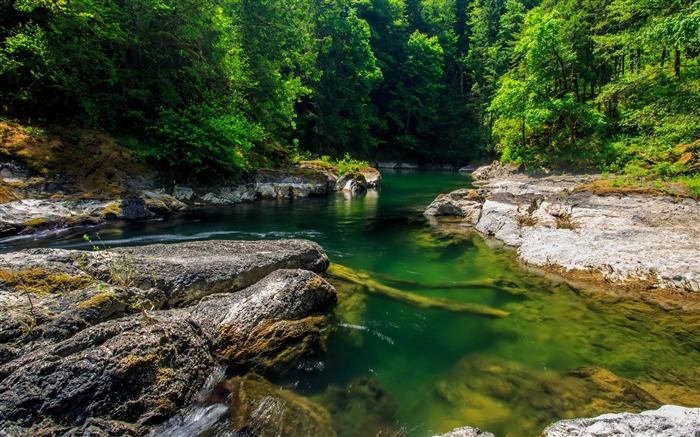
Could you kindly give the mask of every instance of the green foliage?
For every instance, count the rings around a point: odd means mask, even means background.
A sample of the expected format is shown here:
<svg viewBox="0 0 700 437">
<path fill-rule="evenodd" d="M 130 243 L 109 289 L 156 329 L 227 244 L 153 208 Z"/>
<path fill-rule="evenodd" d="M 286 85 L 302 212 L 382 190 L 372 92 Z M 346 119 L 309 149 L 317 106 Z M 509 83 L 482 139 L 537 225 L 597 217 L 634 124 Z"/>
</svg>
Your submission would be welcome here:
<svg viewBox="0 0 700 437">
<path fill-rule="evenodd" d="M 342 159 L 334 159 L 327 155 L 321 156 L 318 161 L 321 166 L 331 169 L 341 176 L 345 174 L 353 174 L 366 168 L 369 167 L 368 162 L 354 158 L 347 152 Z"/>
<path fill-rule="evenodd" d="M 255 142 L 260 141 L 264 138 L 265 132 L 261 126 L 248 120 L 237 108 L 212 102 L 190 107 L 182 111 L 164 110 L 154 126 L 153 131 L 158 141 L 157 145 L 146 151 L 148 156 L 180 170 L 193 169 L 197 172 L 235 173 L 240 170 L 252 170 L 249 156 Z"/>
<path fill-rule="evenodd" d="M 137 2 L 106 0 L 0 0 L 0 115 L 100 128 L 151 146 L 141 151 L 167 168 L 200 172 L 241 172 L 269 162 L 281 162 L 286 154 L 301 156 L 305 150 L 338 156 L 348 152 L 357 156 L 459 164 L 471 158 L 501 152 L 501 159 L 531 166 L 594 165 L 613 171 L 645 172 L 662 178 L 681 177 L 698 170 L 675 163 L 673 149 L 700 139 L 700 0 L 413 0 L 145 0 Z"/>
</svg>

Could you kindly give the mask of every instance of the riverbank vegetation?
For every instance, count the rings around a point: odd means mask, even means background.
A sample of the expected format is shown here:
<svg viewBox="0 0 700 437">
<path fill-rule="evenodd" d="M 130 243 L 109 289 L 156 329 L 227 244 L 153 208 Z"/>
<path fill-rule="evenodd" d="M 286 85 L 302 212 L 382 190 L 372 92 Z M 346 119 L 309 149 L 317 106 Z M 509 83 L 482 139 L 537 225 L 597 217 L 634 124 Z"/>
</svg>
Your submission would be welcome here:
<svg viewBox="0 0 700 437">
<path fill-rule="evenodd" d="M 44 124 L 94 128 L 110 133 L 159 166 L 176 171 L 234 173 L 276 163 L 303 150 L 322 155 L 404 160 L 421 163 L 450 163 L 456 165 L 492 156 L 529 166 L 596 168 L 625 175 L 629 183 L 661 178 L 677 180 L 697 190 L 700 149 L 700 0 L 298 0 L 287 2 L 272 0 L 153 0 L 125 3 L 108 0 L 3 0 L 0 7 L 0 114 L 29 126 Z"/>
</svg>

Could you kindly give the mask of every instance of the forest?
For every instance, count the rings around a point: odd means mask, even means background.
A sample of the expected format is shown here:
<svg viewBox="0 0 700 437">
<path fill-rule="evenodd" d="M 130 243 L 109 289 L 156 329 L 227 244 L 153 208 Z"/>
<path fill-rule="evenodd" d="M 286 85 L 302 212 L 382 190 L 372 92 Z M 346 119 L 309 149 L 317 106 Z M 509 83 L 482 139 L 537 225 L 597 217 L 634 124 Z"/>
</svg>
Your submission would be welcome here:
<svg viewBox="0 0 700 437">
<path fill-rule="evenodd" d="M 470 161 L 495 157 L 530 167 L 592 168 L 637 177 L 682 178 L 698 187 L 698 158 L 700 147 L 700 0 L 54 0 L 0 0 L 0 116 L 6 119 L 103 130 L 163 168 L 202 172 L 235 173 L 273 164 L 287 156 L 327 155 L 461 165 Z"/>
</svg>

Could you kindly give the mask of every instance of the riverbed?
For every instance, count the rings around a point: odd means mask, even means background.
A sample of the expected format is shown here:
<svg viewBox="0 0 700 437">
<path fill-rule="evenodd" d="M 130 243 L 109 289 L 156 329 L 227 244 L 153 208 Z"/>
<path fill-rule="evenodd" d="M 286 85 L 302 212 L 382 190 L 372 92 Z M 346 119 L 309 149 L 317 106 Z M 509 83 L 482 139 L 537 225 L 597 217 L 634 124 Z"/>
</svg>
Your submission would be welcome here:
<svg viewBox="0 0 700 437">
<path fill-rule="evenodd" d="M 537 435 L 548 424 L 558 419 L 624 411 L 636 412 L 666 403 L 700 406 L 700 324 L 698 315 L 619 296 L 602 289 L 574 286 L 556 278 L 545 278 L 518 265 L 515 253 L 461 226 L 431 226 L 421 212 L 437 194 L 471 186 L 471 177 L 454 173 L 385 172 L 382 188 L 357 197 L 340 194 L 319 198 L 259 202 L 198 211 L 172 219 L 66 231 L 0 241 L 0 250 L 32 247 L 56 247 L 91 250 L 92 246 L 109 247 L 215 239 L 268 239 L 301 238 L 315 241 L 325 249 L 332 263 L 343 265 L 379 283 L 408 293 L 455 302 L 483 305 L 509 313 L 508 317 L 494 318 L 437 308 L 422 308 L 330 278 L 341 293 L 326 354 L 303 364 L 276 382 L 320 402 L 331 411 L 340 436 L 395 435 L 428 436 L 469 424 L 500 436 Z"/>
</svg>

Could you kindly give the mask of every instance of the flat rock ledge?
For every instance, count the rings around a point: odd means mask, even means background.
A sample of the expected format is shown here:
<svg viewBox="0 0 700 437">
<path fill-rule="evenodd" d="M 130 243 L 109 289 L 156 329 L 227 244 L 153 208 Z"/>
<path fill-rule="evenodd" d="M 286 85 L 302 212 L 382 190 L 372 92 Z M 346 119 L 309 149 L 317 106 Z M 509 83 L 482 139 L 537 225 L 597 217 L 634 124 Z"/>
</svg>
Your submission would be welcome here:
<svg viewBox="0 0 700 437">
<path fill-rule="evenodd" d="M 593 280 L 619 284 L 644 284 L 648 287 L 665 287 L 697 292 L 700 288 L 700 227 L 697 222 L 700 212 L 700 204 L 694 199 L 679 199 L 668 196 L 628 195 L 598 195 L 578 187 L 595 180 L 597 176 L 546 173 L 530 174 L 519 172 L 514 167 L 495 164 L 473 172 L 478 190 L 461 189 L 438 197 L 424 212 L 430 218 L 445 216 L 455 217 L 464 226 L 473 227 L 481 233 L 517 248 L 518 257 L 526 264 L 565 274 L 578 279 Z"/>
<path fill-rule="evenodd" d="M 149 246 L 93 252 L 54 250 L 31 250 L 0 256 L 0 428 L 5 435 L 144 435 L 191 403 L 213 370 L 226 365 L 232 374 L 278 375 L 295 368 L 295 363 L 313 358 L 323 350 L 328 328 L 324 316 L 335 302 L 335 289 L 314 272 L 325 271 L 329 260 L 317 244 L 301 240 L 264 242 L 208 242 Z"/>
<path fill-rule="evenodd" d="M 694 437 L 700 435 L 700 408 L 687 408 L 671 405 L 665 405 L 657 410 L 645 411 L 639 414 L 622 413 L 618 414 L 606 414 L 592 418 L 564 420 L 557 422 L 546 429 L 542 435 L 546 437 L 601 437 L 605 436 L 636 437 L 646 436 L 651 437 L 672 437 L 685 436 Z"/>
<path fill-rule="evenodd" d="M 323 196 L 339 191 L 356 196 L 381 185 L 381 175 L 375 168 L 366 168 L 360 172 L 339 177 L 334 173 L 302 161 L 289 170 L 261 169 L 241 181 L 233 182 L 221 181 L 214 185 L 208 185 L 197 183 L 177 185 L 167 190 L 154 180 L 147 180 L 130 187 L 114 197 L 106 196 L 102 193 L 71 192 L 68 183 L 48 182 L 49 178 L 39 175 L 31 175 L 30 170 L 17 163 L 0 163 L 0 184 L 11 184 L 13 194 L 4 203 L 0 203 L 0 237 L 78 226 L 94 225 L 113 220 L 145 220 L 177 214 L 196 206 L 215 205 L 228 205 L 259 200 L 288 199 Z M 55 175 L 50 179 L 63 180 L 62 175 Z"/>
</svg>

